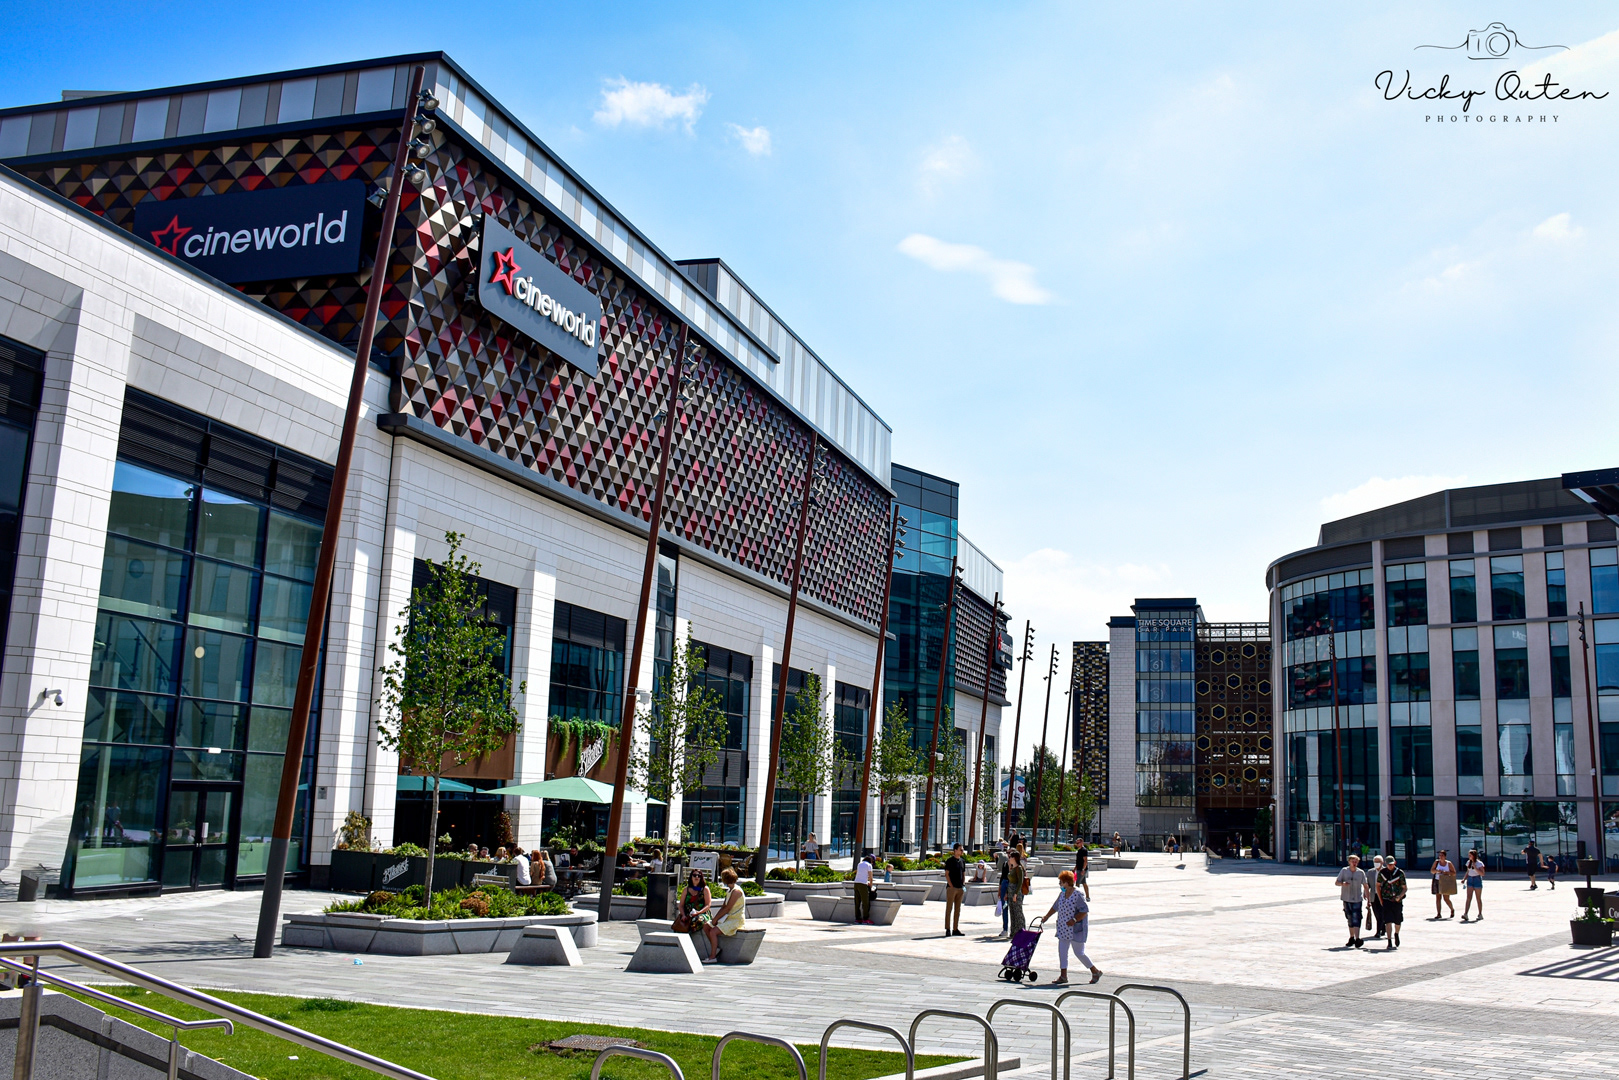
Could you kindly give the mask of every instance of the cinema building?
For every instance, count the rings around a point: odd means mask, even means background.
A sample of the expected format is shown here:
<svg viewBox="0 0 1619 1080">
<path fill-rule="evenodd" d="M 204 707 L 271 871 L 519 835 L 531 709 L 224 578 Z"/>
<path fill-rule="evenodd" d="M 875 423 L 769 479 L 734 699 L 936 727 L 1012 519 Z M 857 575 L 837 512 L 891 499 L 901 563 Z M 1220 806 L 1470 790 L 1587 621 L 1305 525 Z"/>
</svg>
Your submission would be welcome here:
<svg viewBox="0 0 1619 1080">
<path fill-rule="evenodd" d="M 502 750 L 456 772 L 443 831 L 487 844 L 505 812 L 516 840 L 532 846 L 557 805 L 484 794 L 491 787 L 583 772 L 610 783 L 618 746 L 578 736 L 621 717 L 669 367 L 683 326 L 699 353 L 677 431 L 642 688 L 688 632 L 706 653 L 701 679 L 723 696 L 729 745 L 700 788 L 664 807 L 627 809 L 628 836 L 686 823 L 701 840 L 756 844 L 797 514 L 814 435 L 821 447 L 788 690 L 818 674 L 842 734 L 860 741 L 869 710 L 892 499 L 889 426 L 720 260 L 674 262 L 442 53 L 142 92 L 99 95 L 0 112 L 0 593 L 7 605 L 0 717 L 0 861 L 8 878 L 43 865 L 69 895 L 247 885 L 263 874 L 314 565 L 380 217 L 411 69 L 421 63 L 439 105 L 421 189 L 405 188 L 342 529 L 319 690 L 309 729 L 291 869 L 319 885 L 338 829 L 352 810 L 371 819 L 374 840 L 427 842 L 422 783 L 376 742 L 380 665 L 426 559 L 444 557 L 447 531 L 463 533 L 520 696 L 521 730 Z M 818 799 L 798 829 L 829 839 L 854 818 L 845 793 Z M 796 797 L 781 791 L 777 828 Z"/>
<path fill-rule="evenodd" d="M 1280 749 L 1276 843 L 1284 858 L 1329 864 L 1344 850 L 1386 851 L 1423 866 L 1439 847 L 1456 854 L 1477 847 L 1495 869 L 1521 869 L 1529 840 L 1568 867 L 1581 848 L 1606 851 L 1609 868 L 1619 867 L 1619 582 L 1614 515 L 1619 514 L 1619 469 L 1544 479 L 1447 490 L 1322 525 L 1317 546 L 1280 557 L 1267 571 L 1275 649 L 1275 730 Z"/>
</svg>

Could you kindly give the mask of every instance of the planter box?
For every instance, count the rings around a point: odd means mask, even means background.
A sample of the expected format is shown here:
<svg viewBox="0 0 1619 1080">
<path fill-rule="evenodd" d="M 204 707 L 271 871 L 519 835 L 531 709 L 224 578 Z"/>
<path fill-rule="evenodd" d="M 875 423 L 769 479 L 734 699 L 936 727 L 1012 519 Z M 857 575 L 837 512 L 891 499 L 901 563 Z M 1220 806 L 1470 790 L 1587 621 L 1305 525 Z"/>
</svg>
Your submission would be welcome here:
<svg viewBox="0 0 1619 1080">
<path fill-rule="evenodd" d="M 745 896 L 744 917 L 747 922 L 756 919 L 781 917 L 785 915 L 785 897 L 778 894 L 768 894 L 764 896 Z M 723 898 L 716 898 L 711 907 L 712 912 L 717 913 L 723 905 Z"/>
<path fill-rule="evenodd" d="M 594 947 L 597 941 L 595 912 L 577 912 L 568 915 L 436 921 L 391 919 L 385 916 L 359 913 L 284 915 L 283 946 L 317 948 L 348 952 L 408 956 L 509 952 L 527 925 L 547 925 L 567 927 L 579 948 Z"/>
<path fill-rule="evenodd" d="M 426 880 L 427 858 L 411 856 L 392 856 L 379 854 L 373 887 L 395 893 L 403 891 L 412 885 L 425 885 Z"/>
<path fill-rule="evenodd" d="M 983 884 L 973 883 L 968 883 L 963 901 L 963 906 L 993 906 L 997 901 L 999 893 L 999 886 L 996 882 Z"/>
<path fill-rule="evenodd" d="M 471 888 L 474 884 L 474 876 L 480 874 L 500 874 L 509 878 L 511 871 L 511 864 L 500 864 L 489 861 L 462 860 L 459 884 L 465 888 Z"/>
<path fill-rule="evenodd" d="M 775 880 L 767 880 L 762 884 L 766 892 L 780 895 L 789 901 L 802 902 L 812 895 L 852 896 L 852 882 L 809 883 Z"/>
<path fill-rule="evenodd" d="M 895 870 L 891 872 L 893 883 L 910 884 L 925 882 L 944 882 L 946 873 L 941 869 L 935 870 Z"/>
<path fill-rule="evenodd" d="M 379 856 L 375 853 L 368 851 L 334 850 L 331 854 L 329 887 L 334 891 L 360 893 L 369 893 L 375 889 L 376 866 Z"/>
<path fill-rule="evenodd" d="M 636 921 L 646 917 L 646 897 L 621 896 L 615 894 L 612 898 L 609 918 L 613 921 Z"/>
<path fill-rule="evenodd" d="M 814 920 L 849 923 L 854 923 L 854 898 L 849 897 L 816 895 L 808 898 L 811 915 Z M 877 925 L 892 925 L 899 913 L 902 904 L 900 900 L 874 897 L 871 902 L 871 919 Z"/>
<path fill-rule="evenodd" d="M 901 884 L 893 883 L 891 884 L 877 884 L 875 895 L 879 898 L 897 898 L 904 906 L 922 906 L 926 900 L 932 899 L 933 883 Z"/>
<path fill-rule="evenodd" d="M 1600 921 L 1571 920 L 1571 929 L 1572 945 L 1609 948 L 1613 942 L 1613 923 Z"/>
</svg>

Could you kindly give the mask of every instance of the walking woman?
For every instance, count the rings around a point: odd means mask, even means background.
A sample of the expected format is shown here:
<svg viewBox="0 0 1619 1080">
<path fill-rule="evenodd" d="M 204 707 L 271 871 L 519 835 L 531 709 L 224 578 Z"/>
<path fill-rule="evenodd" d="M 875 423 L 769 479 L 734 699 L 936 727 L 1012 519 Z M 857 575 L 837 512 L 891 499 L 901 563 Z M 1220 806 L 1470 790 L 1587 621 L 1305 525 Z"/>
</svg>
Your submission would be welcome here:
<svg viewBox="0 0 1619 1080">
<path fill-rule="evenodd" d="M 1432 878 L 1432 891 L 1435 898 L 1436 908 L 1435 922 L 1444 918 L 1443 907 L 1448 906 L 1451 918 L 1455 917 L 1454 905 L 1451 897 L 1456 889 L 1456 865 L 1448 860 L 1448 851 L 1442 848 L 1431 868 Z"/>
<path fill-rule="evenodd" d="M 1053 985 L 1066 984 L 1070 948 L 1074 951 L 1079 962 L 1090 970 L 1092 984 L 1098 981 L 1104 973 L 1090 961 L 1085 948 L 1088 935 L 1088 902 L 1075 886 L 1075 877 L 1072 871 L 1064 870 L 1059 876 L 1060 893 L 1042 920 L 1048 924 L 1055 914 L 1058 920 L 1056 932 L 1058 943 L 1060 973 Z"/>
<path fill-rule="evenodd" d="M 1378 873 L 1374 888 L 1374 893 L 1382 910 L 1381 918 L 1387 931 L 1387 949 L 1398 949 L 1400 945 L 1400 930 L 1403 923 L 1403 905 L 1408 889 L 1406 875 L 1398 867 L 1396 858 L 1390 855 Z"/>
<path fill-rule="evenodd" d="M 1483 915 L 1482 893 L 1486 866 L 1477 849 L 1473 849 L 1469 851 L 1466 863 L 1466 877 L 1465 881 L 1466 895 L 1462 922 L 1466 923 L 1475 899 L 1477 900 L 1479 912 L 1475 921 L 1482 921 Z"/>
<path fill-rule="evenodd" d="M 1027 928 L 1023 906 L 1024 896 L 1029 887 L 1023 857 L 1020 852 L 1013 852 L 1009 857 L 1008 880 L 1008 899 L 1010 911 L 1010 932 L 1013 936 Z"/>
</svg>

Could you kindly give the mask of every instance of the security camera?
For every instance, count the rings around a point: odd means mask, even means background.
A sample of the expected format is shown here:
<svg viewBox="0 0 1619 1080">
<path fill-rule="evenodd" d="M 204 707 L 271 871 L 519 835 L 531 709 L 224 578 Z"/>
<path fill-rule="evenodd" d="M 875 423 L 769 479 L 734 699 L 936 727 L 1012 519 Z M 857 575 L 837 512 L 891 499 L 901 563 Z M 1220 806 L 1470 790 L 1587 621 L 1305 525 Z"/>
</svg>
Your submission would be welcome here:
<svg viewBox="0 0 1619 1080">
<path fill-rule="evenodd" d="M 48 689 L 42 691 L 40 695 L 42 699 L 49 698 L 54 698 L 54 704 L 61 707 L 64 703 L 62 690 L 58 689 L 52 690 Z"/>
</svg>

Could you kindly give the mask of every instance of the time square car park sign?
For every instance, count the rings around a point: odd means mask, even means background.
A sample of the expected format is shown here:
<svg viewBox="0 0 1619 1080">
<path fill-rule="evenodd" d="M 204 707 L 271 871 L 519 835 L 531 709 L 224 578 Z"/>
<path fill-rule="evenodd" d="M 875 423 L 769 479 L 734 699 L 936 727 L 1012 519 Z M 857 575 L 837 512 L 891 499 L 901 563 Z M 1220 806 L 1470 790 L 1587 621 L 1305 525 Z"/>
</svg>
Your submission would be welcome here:
<svg viewBox="0 0 1619 1080">
<path fill-rule="evenodd" d="M 597 335 L 603 313 L 599 298 L 486 213 L 481 241 L 478 299 L 486 310 L 591 377 L 598 373 Z"/>
</svg>

